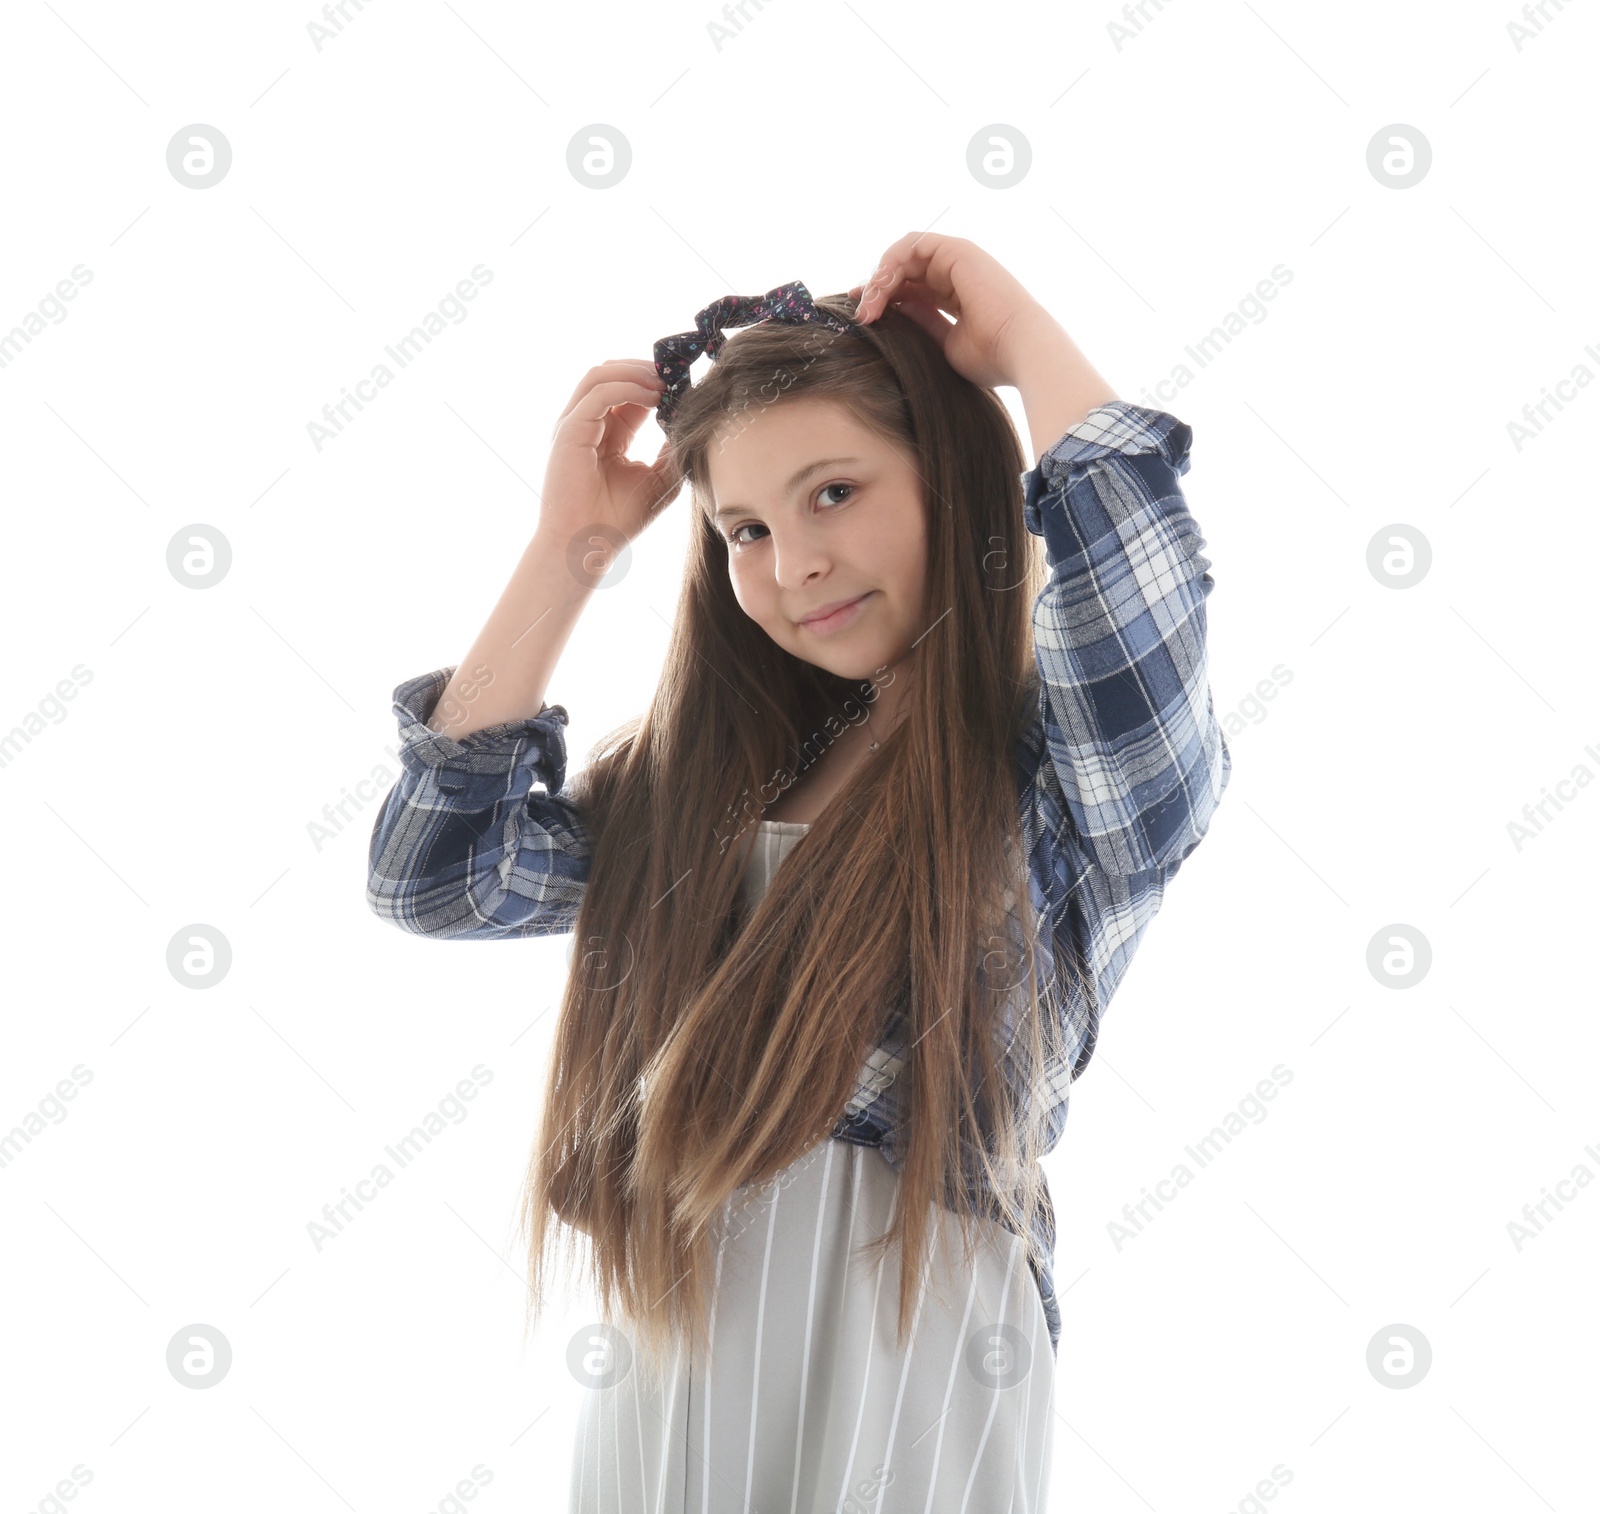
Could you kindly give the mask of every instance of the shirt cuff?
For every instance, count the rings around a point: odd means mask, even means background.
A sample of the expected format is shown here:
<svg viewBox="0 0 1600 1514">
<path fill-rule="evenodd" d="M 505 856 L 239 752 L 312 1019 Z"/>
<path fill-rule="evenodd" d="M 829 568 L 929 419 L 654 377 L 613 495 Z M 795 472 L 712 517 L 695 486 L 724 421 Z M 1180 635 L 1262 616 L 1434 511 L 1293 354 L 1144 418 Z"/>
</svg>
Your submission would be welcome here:
<svg viewBox="0 0 1600 1514">
<path fill-rule="evenodd" d="M 503 779 L 510 769 L 528 766 L 550 794 L 558 793 L 565 781 L 566 753 L 564 729 L 569 721 L 564 706 L 545 704 L 536 716 L 512 720 L 474 730 L 459 738 L 431 730 L 427 724 L 457 668 L 453 664 L 401 682 L 393 691 L 393 708 L 401 738 L 400 759 L 406 768 L 419 776 L 431 771 L 442 794 L 465 793 L 475 776 Z"/>
<path fill-rule="evenodd" d="M 1113 455 L 1134 456 L 1156 452 L 1178 477 L 1188 472 L 1193 430 L 1170 413 L 1138 406 L 1124 400 L 1114 400 L 1095 408 L 1043 454 L 1038 465 L 1022 475 L 1025 497 L 1024 515 L 1027 528 L 1036 535 L 1044 534 L 1038 506 L 1041 494 L 1058 487 L 1094 460 Z"/>
</svg>

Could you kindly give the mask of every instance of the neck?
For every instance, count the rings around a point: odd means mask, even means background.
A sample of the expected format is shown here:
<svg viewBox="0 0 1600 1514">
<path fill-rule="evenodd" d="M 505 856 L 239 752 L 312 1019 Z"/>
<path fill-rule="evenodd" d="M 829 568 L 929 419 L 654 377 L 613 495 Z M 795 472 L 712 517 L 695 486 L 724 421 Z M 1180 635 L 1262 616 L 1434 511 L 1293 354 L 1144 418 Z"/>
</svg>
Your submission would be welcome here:
<svg viewBox="0 0 1600 1514">
<path fill-rule="evenodd" d="M 904 711 L 904 702 L 909 689 L 911 660 L 909 655 L 891 667 L 892 678 L 879 688 L 876 696 L 868 706 L 868 715 L 864 726 L 870 741 L 881 741 L 898 723 Z"/>
</svg>

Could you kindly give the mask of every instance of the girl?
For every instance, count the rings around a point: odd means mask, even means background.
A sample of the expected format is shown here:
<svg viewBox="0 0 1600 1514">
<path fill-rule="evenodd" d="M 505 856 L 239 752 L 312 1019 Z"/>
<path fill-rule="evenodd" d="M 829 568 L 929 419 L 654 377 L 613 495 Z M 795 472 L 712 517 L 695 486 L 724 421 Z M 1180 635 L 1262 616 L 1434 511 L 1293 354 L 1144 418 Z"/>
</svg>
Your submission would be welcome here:
<svg viewBox="0 0 1600 1514">
<path fill-rule="evenodd" d="M 404 768 L 374 825 L 368 895 L 373 910 L 407 930 L 445 938 L 576 935 L 524 1202 L 535 1318 L 556 1242 L 580 1232 L 605 1320 L 575 1338 L 567 1360 L 586 1391 L 571 1473 L 573 1511 L 1035 1511 L 1045 1508 L 1060 1313 L 1052 1279 L 1053 1213 L 1039 1158 L 1054 1147 L 1105 1010 L 1172 877 L 1205 833 L 1231 773 L 1207 681 L 1205 544 L 1180 492 L 1191 432 L 1171 415 L 1120 401 L 1056 322 L 994 259 L 962 239 L 919 233 L 894 243 L 867 286 L 813 304 L 800 284 L 752 302 L 771 316 L 728 340 L 699 384 L 662 379 L 694 333 L 657 343 L 657 361 L 613 359 L 585 375 L 558 424 L 534 539 L 468 657 L 395 689 Z M 687 482 L 694 514 L 679 606 L 651 707 L 600 743 L 567 786 L 563 709 L 543 696 L 579 612 L 617 551 Z M 668 437 L 653 464 L 625 455 L 653 406 Z M 1036 462 L 1026 461 L 997 385 L 1020 390 Z M 740 300 L 702 311 L 704 329 Z"/>
</svg>

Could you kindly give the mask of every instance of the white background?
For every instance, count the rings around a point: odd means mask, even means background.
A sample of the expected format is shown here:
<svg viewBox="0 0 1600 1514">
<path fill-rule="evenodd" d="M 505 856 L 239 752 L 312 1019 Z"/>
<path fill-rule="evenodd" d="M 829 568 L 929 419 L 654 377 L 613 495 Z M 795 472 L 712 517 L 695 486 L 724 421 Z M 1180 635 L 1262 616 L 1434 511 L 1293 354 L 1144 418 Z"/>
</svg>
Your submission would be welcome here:
<svg viewBox="0 0 1600 1514">
<path fill-rule="evenodd" d="M 1600 347 L 1593 250 L 1595 12 L 1569 3 L 1518 49 L 1512 4 L 1290 6 L 1279 0 L 1173 0 L 1117 46 L 1112 5 L 1001 5 L 958 14 L 880 0 L 774 0 L 717 47 L 710 0 L 542 10 L 480 0 L 373 0 L 318 50 L 311 6 L 16 1 L 5 13 L 0 334 L 26 321 L 81 264 L 93 277 L 0 367 L 7 548 L 0 734 L 46 712 L 1 768 L 8 929 L 0 1133 L 53 1110 L 0 1169 L 4 1255 L 0 1499 L 7 1510 L 442 1510 L 478 1466 L 481 1510 L 562 1508 L 579 1389 L 563 1364 L 583 1299 L 524 1343 L 514 1213 L 570 941 L 428 942 L 384 925 L 363 902 L 367 841 L 385 780 L 320 844 L 312 826 L 394 756 L 393 686 L 463 657 L 533 529 L 550 429 L 587 367 L 686 328 L 710 300 L 802 278 L 818 296 L 855 285 L 903 232 L 929 229 L 976 240 L 1054 312 L 1123 397 L 1139 401 L 1278 264 L 1293 274 L 1264 314 L 1163 406 L 1195 428 L 1186 492 L 1211 557 L 1210 679 L 1236 768 L 1211 832 L 1172 887 L 1114 1003 L 1050 1169 L 1063 1311 L 1051 1508 L 1099 1513 L 1242 1510 L 1280 1467 L 1275 1509 L 1507 1511 L 1593 1507 L 1598 1195 L 1585 1186 L 1519 1251 L 1507 1225 L 1578 1167 L 1600 1174 L 1591 939 L 1600 794 L 1583 786 L 1519 849 L 1507 825 L 1577 768 L 1600 774 L 1592 627 L 1597 392 L 1588 386 L 1519 450 L 1507 426 Z M 572 761 L 651 698 L 684 559 L 681 503 L 635 544 L 628 575 L 593 599 L 548 692 L 569 709 Z M 468 1113 L 320 1252 L 306 1227 L 480 1062 L 493 1076 Z M 320 451 L 306 428 L 479 263 L 494 275 L 466 314 Z M 1120 1250 L 1108 1228 L 1281 1063 L 1293 1075 L 1266 1113 Z M 214 188 L 191 189 L 167 169 L 168 142 L 197 123 L 227 137 L 233 165 Z M 167 1371 L 168 1341 L 197 1322 L 230 1341 L 229 1375 L 199 1392 Z M 627 138 L 632 168 L 604 191 L 568 172 L 568 141 L 596 122 Z M 198 991 L 168 971 L 168 942 L 201 922 L 232 946 L 227 977 Z M 1029 174 L 999 191 L 968 171 L 968 142 L 997 123 L 1031 144 Z M 227 538 L 232 569 L 204 591 L 168 571 L 168 543 L 197 523 Z M 1368 171 L 1368 142 L 1395 124 L 1432 144 L 1427 177 L 1396 190 Z M 1427 539 L 1431 569 L 1403 590 L 1368 569 L 1368 543 L 1395 525 Z M 1397 1325 L 1427 1339 L 1432 1368 L 1404 1389 L 1368 1369 L 1368 1343 Z M 1404 990 L 1368 970 L 1369 943 L 1397 926 L 1427 939 L 1431 969 Z M 76 1065 L 91 1075 L 69 1104 L 48 1101 Z"/>
</svg>

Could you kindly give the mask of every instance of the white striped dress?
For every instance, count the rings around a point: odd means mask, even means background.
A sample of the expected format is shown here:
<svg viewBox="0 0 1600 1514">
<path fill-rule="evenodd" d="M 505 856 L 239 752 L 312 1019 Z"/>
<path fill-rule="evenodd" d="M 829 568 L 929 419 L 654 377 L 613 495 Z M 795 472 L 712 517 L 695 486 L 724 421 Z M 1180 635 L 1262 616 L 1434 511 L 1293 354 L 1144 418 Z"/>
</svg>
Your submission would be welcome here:
<svg viewBox="0 0 1600 1514">
<path fill-rule="evenodd" d="M 828 1138 L 768 1182 L 739 1190 L 727 1203 L 718 1251 L 708 1360 L 677 1358 L 663 1381 L 651 1380 L 636 1364 L 608 1385 L 585 1388 L 571 1471 L 570 1514 L 1042 1514 L 1047 1500 L 1055 1364 L 1040 1296 L 1018 1238 L 992 1222 L 974 1271 L 962 1270 L 957 1217 L 937 1207 L 929 1276 L 906 1349 L 897 1346 L 898 1253 L 872 1263 L 859 1248 L 890 1228 L 900 1179 L 879 1150 Z M 807 823 L 764 821 L 755 837 L 744 880 L 746 903 L 758 897 Z"/>
</svg>

